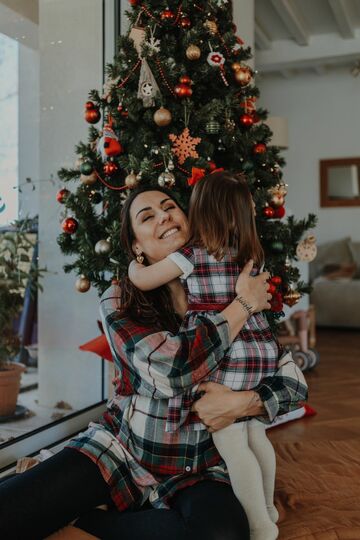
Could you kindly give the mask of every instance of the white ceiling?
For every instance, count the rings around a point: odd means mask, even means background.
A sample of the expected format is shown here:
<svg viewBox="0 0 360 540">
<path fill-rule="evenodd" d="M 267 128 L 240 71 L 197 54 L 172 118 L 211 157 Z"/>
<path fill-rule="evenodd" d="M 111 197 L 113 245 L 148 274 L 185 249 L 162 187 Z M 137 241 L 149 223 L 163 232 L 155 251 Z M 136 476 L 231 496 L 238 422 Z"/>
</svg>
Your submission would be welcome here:
<svg viewBox="0 0 360 540">
<path fill-rule="evenodd" d="M 295 72 L 311 69 L 320 74 L 340 66 L 351 68 L 360 58 L 360 0 L 255 0 L 255 29 L 256 67 L 261 74 L 274 73 L 280 73 L 286 77 L 291 77 Z"/>
</svg>

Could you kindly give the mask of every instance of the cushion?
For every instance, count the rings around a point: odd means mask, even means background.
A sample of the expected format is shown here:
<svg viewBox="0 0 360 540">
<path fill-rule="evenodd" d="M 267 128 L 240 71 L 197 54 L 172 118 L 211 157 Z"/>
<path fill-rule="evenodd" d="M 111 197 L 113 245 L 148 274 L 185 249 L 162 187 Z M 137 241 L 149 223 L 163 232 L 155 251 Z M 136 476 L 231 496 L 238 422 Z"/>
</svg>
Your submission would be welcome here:
<svg viewBox="0 0 360 540">
<path fill-rule="evenodd" d="M 350 252 L 351 252 L 353 259 L 356 265 L 356 269 L 355 278 L 360 278 L 360 242 L 354 242 L 350 240 L 349 243 Z"/>
<path fill-rule="evenodd" d="M 331 280 L 346 279 L 350 280 L 354 278 L 357 270 L 357 267 L 355 263 L 348 264 L 328 264 L 324 266 L 321 273 L 324 278 Z"/>
<path fill-rule="evenodd" d="M 310 265 L 310 279 L 311 281 L 320 274 L 324 266 L 331 264 L 350 264 L 354 262 L 353 256 L 349 246 L 351 240 L 349 236 L 341 239 L 329 242 L 318 246 L 317 255 L 314 261 Z"/>
</svg>

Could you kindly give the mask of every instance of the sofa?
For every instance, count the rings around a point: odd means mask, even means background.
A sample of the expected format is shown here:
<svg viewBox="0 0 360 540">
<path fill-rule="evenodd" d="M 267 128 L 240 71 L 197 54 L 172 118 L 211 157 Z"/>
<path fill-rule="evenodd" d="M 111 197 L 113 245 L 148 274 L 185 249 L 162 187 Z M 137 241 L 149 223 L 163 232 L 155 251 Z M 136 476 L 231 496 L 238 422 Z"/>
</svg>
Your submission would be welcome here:
<svg viewBox="0 0 360 540">
<path fill-rule="evenodd" d="M 310 265 L 310 279 L 313 289 L 310 298 L 315 307 L 317 326 L 360 328 L 360 242 L 353 241 L 349 236 L 342 239 L 326 243 L 318 246 L 318 253 L 316 258 Z"/>
</svg>

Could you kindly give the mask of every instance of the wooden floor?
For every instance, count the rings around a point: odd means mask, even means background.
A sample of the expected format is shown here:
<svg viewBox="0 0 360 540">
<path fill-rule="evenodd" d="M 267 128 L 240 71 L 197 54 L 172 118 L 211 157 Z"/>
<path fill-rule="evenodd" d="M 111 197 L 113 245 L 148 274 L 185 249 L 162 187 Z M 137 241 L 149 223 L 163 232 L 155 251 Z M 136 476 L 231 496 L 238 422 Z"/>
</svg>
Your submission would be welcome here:
<svg viewBox="0 0 360 540">
<path fill-rule="evenodd" d="M 320 363 L 313 371 L 305 373 L 309 388 L 309 404 L 317 411 L 317 415 L 292 422 L 269 430 L 269 437 L 273 443 L 288 442 L 355 439 L 360 436 L 360 330 L 321 329 L 317 329 L 317 339 L 316 348 L 320 354 Z"/>
</svg>

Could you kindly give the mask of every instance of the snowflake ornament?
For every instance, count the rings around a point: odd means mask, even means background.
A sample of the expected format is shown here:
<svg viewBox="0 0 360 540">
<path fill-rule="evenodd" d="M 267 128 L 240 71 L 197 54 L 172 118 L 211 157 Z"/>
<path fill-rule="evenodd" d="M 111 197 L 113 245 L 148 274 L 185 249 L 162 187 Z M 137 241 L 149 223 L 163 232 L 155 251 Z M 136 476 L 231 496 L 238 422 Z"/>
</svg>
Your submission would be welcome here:
<svg viewBox="0 0 360 540">
<path fill-rule="evenodd" d="M 215 51 L 211 51 L 207 57 L 207 61 L 211 66 L 216 67 L 222 67 L 225 62 L 225 58 L 222 53 Z"/>
<path fill-rule="evenodd" d="M 170 134 L 169 139 L 174 143 L 172 147 L 172 152 L 177 158 L 180 165 L 181 165 L 190 157 L 194 158 L 198 158 L 199 156 L 195 148 L 201 141 L 202 139 L 198 137 L 191 137 L 190 133 L 188 128 L 186 127 L 180 135 Z"/>
<path fill-rule="evenodd" d="M 161 49 L 160 44 L 160 40 L 155 38 L 153 35 L 144 43 L 148 46 L 148 47 L 150 50 L 150 54 L 151 56 L 155 54 L 160 52 Z"/>
</svg>

